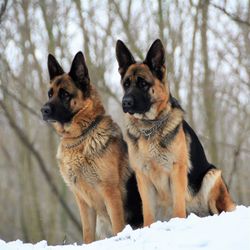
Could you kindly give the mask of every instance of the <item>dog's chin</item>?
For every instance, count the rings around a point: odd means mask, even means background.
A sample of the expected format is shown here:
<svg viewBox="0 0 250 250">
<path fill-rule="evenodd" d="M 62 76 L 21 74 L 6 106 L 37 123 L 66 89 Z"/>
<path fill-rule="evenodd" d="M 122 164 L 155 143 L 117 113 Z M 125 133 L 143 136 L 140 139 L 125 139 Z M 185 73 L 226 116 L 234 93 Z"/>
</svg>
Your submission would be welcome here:
<svg viewBox="0 0 250 250">
<path fill-rule="evenodd" d="M 135 113 L 134 112 L 132 116 L 136 118 L 137 119 L 143 119 L 144 114 Z"/>
<path fill-rule="evenodd" d="M 149 110 L 143 113 L 133 113 L 132 115 L 134 118 L 142 120 L 142 119 L 145 120 L 155 120 L 158 114 L 157 109 L 152 106 Z"/>
<path fill-rule="evenodd" d="M 45 116 L 43 116 L 43 120 L 46 122 L 50 123 L 54 123 L 57 121 L 55 119 Z"/>
<path fill-rule="evenodd" d="M 142 113 L 131 113 L 133 114 L 129 113 L 129 114 L 135 118 L 138 119 L 143 120 L 141 119 L 146 120 L 154 120 L 156 116 L 155 114 L 149 111 L 148 112 Z"/>
<path fill-rule="evenodd" d="M 136 111 L 126 110 L 123 109 L 124 113 L 130 114 L 128 115 L 131 116 L 137 119 L 142 119 L 144 114 L 144 113 L 139 112 L 141 113 L 136 113 Z"/>
<path fill-rule="evenodd" d="M 130 111 L 124 112 L 130 115 L 128 116 L 131 116 L 137 119 L 150 120 L 151 120 L 155 119 L 156 115 L 154 111 L 153 113 L 150 109 L 149 111 L 140 113 Z"/>
<path fill-rule="evenodd" d="M 43 117 L 43 120 L 49 123 L 54 123 L 52 124 L 57 123 L 62 124 L 62 125 L 70 123 L 71 119 L 65 120 L 58 120 L 54 118 Z"/>
<path fill-rule="evenodd" d="M 151 107 L 149 109 L 141 111 L 137 112 L 139 111 L 129 110 L 123 109 L 124 113 L 126 113 L 130 115 L 131 116 L 132 116 L 137 119 L 150 120 L 154 120 L 157 116 L 157 110 L 155 106 L 153 105 L 151 105 Z"/>
</svg>

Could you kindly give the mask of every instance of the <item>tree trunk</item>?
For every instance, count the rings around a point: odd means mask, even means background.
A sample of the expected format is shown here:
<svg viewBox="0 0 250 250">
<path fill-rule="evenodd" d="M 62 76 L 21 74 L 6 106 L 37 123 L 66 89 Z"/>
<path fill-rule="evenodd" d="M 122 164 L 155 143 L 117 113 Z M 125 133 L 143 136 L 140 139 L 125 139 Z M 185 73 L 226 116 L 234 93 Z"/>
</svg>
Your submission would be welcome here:
<svg viewBox="0 0 250 250">
<path fill-rule="evenodd" d="M 207 34 L 208 28 L 208 11 L 209 1 L 205 0 L 202 3 L 202 14 L 201 37 L 201 50 L 203 66 L 204 70 L 203 87 L 203 96 L 205 115 L 205 130 L 208 135 L 210 140 L 209 145 L 209 152 L 213 163 L 216 164 L 218 163 L 217 147 L 216 142 L 216 109 L 215 111 L 216 104 L 215 93 L 213 83 L 211 79 L 211 73 L 209 65 L 209 61 L 208 40 Z"/>
</svg>

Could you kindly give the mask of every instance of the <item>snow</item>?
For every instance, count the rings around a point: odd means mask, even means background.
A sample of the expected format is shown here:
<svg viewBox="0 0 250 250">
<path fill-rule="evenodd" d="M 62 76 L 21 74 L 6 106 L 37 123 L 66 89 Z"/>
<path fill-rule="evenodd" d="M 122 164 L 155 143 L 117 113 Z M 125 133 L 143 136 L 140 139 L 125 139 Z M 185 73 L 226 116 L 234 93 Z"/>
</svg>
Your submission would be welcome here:
<svg viewBox="0 0 250 250">
<path fill-rule="evenodd" d="M 117 249 L 122 250 L 141 250 L 139 249 L 148 250 L 158 249 L 177 250 L 194 250 L 198 249 L 207 250 L 250 250 L 250 207 L 238 206 L 236 210 L 237 211 L 225 213 L 224 212 L 219 215 L 210 216 L 202 218 L 192 214 L 185 219 L 175 218 L 167 222 L 156 222 L 149 227 L 136 230 L 133 231 L 129 225 L 120 233 L 117 236 L 90 244 L 86 245 L 80 245 L 48 246 L 46 241 L 42 241 L 36 244 L 24 243 L 22 241 L 18 240 L 6 243 L 0 239 L 0 250 L 36 250 L 40 249 L 45 250 L 76 250 L 80 249 L 87 250 L 113 250 Z"/>
</svg>

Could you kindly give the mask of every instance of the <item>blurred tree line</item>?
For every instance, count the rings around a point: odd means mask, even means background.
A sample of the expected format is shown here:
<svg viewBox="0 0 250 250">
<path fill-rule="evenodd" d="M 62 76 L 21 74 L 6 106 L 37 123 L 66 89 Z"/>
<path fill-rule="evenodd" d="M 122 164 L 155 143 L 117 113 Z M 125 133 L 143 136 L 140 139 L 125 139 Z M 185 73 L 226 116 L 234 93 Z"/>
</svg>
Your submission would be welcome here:
<svg viewBox="0 0 250 250">
<path fill-rule="evenodd" d="M 80 49 L 84 52 L 92 81 L 97 87 L 108 113 L 123 127 L 122 112 L 120 106 L 122 92 L 120 87 L 114 48 L 117 39 L 124 40 L 137 59 L 142 60 L 151 43 L 158 37 L 162 40 L 166 48 L 167 77 L 173 94 L 181 103 L 186 112 L 186 119 L 197 132 L 205 147 L 209 160 L 223 170 L 223 174 L 235 201 L 239 204 L 250 205 L 250 97 L 250 0 L 237 1 L 229 0 L 181 0 L 152 0 L 124 1 L 114 0 L 94 1 L 81 0 L 63 1 L 47 0 L 1 0 L 0 5 L 0 143 L 0 238 L 7 241 L 19 238 L 26 242 L 36 242 L 45 238 L 51 244 L 81 242 L 80 219 L 74 200 L 61 178 L 56 161 L 56 152 L 59 139 L 51 127 L 43 122 L 40 113 L 41 106 L 47 99 L 48 78 L 47 65 L 47 53 L 53 53 L 67 72 L 75 53 Z"/>
</svg>

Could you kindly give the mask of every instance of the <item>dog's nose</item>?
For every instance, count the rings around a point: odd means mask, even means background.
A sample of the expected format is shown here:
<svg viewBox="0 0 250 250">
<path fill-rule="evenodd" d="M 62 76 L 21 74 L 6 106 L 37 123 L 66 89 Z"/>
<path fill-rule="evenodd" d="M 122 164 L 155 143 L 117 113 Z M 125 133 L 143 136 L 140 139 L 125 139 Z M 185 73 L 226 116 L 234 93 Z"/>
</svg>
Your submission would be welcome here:
<svg viewBox="0 0 250 250">
<path fill-rule="evenodd" d="M 51 115 L 52 111 L 51 107 L 49 107 L 51 106 L 47 104 L 45 105 L 41 108 L 41 111 L 43 116 L 47 116 Z"/>
<path fill-rule="evenodd" d="M 125 110 L 132 108 L 134 105 L 134 100 L 132 96 L 125 96 L 122 101 L 122 103 L 123 109 L 127 109 Z"/>
</svg>

